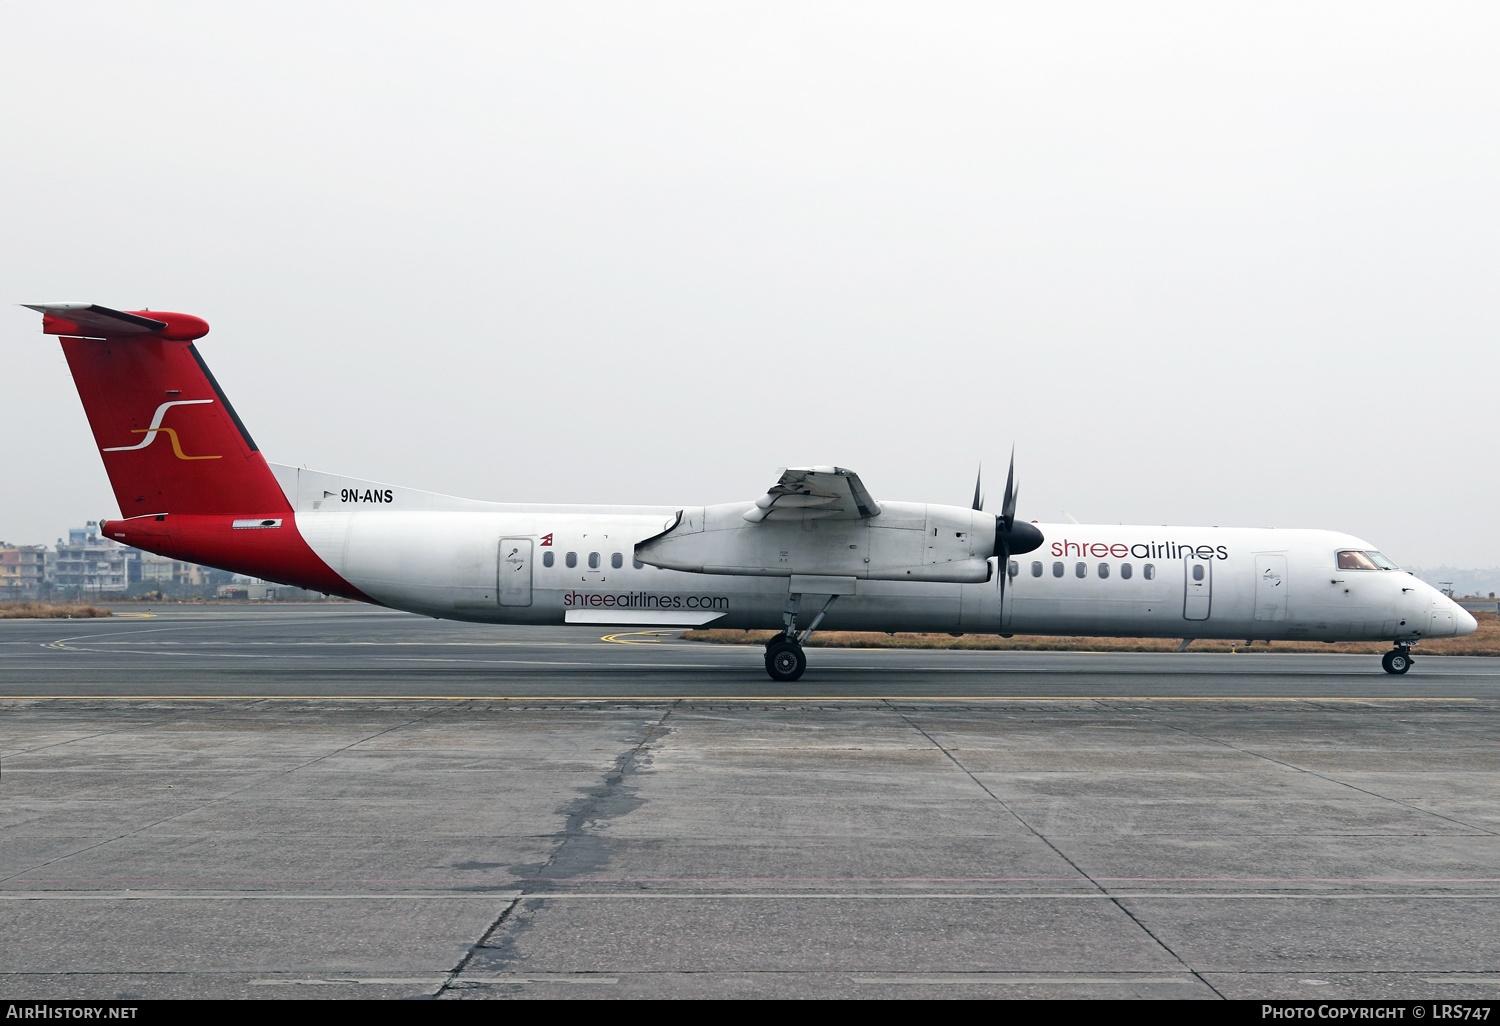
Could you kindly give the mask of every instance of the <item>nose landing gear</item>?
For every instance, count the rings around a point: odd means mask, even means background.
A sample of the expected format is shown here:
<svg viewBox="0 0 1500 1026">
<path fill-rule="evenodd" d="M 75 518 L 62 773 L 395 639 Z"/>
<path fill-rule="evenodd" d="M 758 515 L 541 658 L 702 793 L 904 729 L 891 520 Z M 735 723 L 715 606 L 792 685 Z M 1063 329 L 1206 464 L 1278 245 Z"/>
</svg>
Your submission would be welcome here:
<svg viewBox="0 0 1500 1026">
<path fill-rule="evenodd" d="M 1386 673 L 1396 675 L 1405 674 L 1411 667 L 1413 661 L 1409 647 L 1399 646 L 1382 657 L 1382 666 Z"/>
</svg>

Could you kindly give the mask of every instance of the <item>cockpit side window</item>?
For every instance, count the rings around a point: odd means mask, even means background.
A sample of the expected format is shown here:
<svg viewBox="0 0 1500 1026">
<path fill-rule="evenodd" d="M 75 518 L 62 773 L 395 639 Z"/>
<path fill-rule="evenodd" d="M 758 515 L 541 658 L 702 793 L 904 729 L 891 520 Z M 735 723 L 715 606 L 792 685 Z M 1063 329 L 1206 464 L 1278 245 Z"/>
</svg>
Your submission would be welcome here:
<svg viewBox="0 0 1500 1026">
<path fill-rule="evenodd" d="M 1340 550 L 1337 555 L 1337 565 L 1339 570 L 1376 570 L 1380 568 L 1364 552 L 1356 550 Z"/>
</svg>

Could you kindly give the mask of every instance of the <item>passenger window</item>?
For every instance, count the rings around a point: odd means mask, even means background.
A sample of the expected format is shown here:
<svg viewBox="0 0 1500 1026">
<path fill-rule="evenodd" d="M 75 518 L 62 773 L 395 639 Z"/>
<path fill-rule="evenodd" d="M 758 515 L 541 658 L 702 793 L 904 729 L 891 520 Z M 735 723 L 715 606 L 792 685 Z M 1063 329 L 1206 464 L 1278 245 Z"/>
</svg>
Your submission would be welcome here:
<svg viewBox="0 0 1500 1026">
<path fill-rule="evenodd" d="M 1102 579 L 1107 579 L 1110 574 L 1110 568 L 1108 563 L 1100 563 L 1098 566 L 1098 576 Z"/>
<path fill-rule="evenodd" d="M 1378 569 L 1377 565 L 1363 552 L 1355 550 L 1343 550 L 1338 552 L 1338 568 L 1342 570 L 1373 570 Z"/>
<path fill-rule="evenodd" d="M 1065 571 L 1063 562 L 1058 561 L 1053 563 L 1052 571 L 1055 578 L 1059 578 L 1063 577 Z"/>
<path fill-rule="evenodd" d="M 1121 578 L 1126 580 L 1131 579 L 1133 571 L 1132 564 L 1128 563 L 1122 563 L 1120 570 L 1120 574 Z"/>
<path fill-rule="evenodd" d="M 1079 561 L 1075 566 L 1075 576 L 1081 579 L 1086 578 L 1087 574 L 1087 564 Z"/>
<path fill-rule="evenodd" d="M 544 553 L 542 559 L 543 565 L 546 567 L 553 567 L 555 560 L 554 552 L 549 550 Z"/>
<path fill-rule="evenodd" d="M 611 564 L 612 568 L 618 569 L 623 566 L 623 555 L 617 552 L 612 554 L 611 559 Z"/>
<path fill-rule="evenodd" d="M 1042 561 L 1033 561 L 1031 564 L 1031 575 L 1035 578 L 1042 577 L 1044 569 Z"/>
<path fill-rule="evenodd" d="M 1155 569 L 1154 564 L 1143 564 L 1143 577 L 1147 580 L 1153 580 L 1155 577 Z"/>
<path fill-rule="evenodd" d="M 577 556 L 576 552 L 570 551 L 566 553 L 565 559 L 565 563 L 568 568 L 575 568 L 577 565 Z"/>
<path fill-rule="evenodd" d="M 633 559 L 632 561 L 634 569 L 638 570 L 642 569 L 645 565 L 641 561 Z"/>
<path fill-rule="evenodd" d="M 588 567 L 591 569 L 598 569 L 600 565 L 600 554 L 597 552 L 590 552 L 588 556 Z"/>
<path fill-rule="evenodd" d="M 1008 570 L 1007 570 L 1009 577 L 1013 579 L 1017 577 L 1019 573 L 1019 563 L 1014 560 L 1010 560 L 1008 566 Z"/>
<path fill-rule="evenodd" d="M 1204 580 L 1205 574 L 1203 564 L 1194 564 L 1192 572 L 1193 581 L 1200 581 Z"/>
</svg>

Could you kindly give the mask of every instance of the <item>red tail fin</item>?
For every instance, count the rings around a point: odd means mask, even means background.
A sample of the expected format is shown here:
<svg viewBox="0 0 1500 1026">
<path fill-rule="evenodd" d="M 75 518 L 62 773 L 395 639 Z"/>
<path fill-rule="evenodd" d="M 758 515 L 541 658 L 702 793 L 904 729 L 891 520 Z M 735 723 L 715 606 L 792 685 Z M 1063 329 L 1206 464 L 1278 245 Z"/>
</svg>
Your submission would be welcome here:
<svg viewBox="0 0 1500 1026">
<path fill-rule="evenodd" d="M 62 345 L 123 516 L 128 517 L 159 513 L 259 515 L 289 513 L 292 509 L 267 464 L 191 341 L 207 333 L 208 324 L 188 315 L 150 311 L 127 313 L 79 304 L 32 307 L 44 312 L 44 332 L 63 335 Z"/>
<path fill-rule="evenodd" d="M 62 345 L 124 518 L 100 525 L 109 538 L 153 552 L 364 601 L 371 599 L 344 581 L 316 555 L 299 533 L 291 504 L 192 342 L 209 331 L 207 323 L 189 315 L 151 311 L 123 312 L 86 304 L 31 306 L 44 314 L 43 331 L 64 336 Z"/>
</svg>

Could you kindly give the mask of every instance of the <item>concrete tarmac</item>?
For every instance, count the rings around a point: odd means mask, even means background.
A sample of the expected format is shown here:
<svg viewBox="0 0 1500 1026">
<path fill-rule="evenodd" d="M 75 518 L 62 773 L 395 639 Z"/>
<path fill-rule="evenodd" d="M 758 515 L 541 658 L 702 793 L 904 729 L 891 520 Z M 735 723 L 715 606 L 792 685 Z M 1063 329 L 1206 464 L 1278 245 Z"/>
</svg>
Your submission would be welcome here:
<svg viewBox="0 0 1500 1026">
<path fill-rule="evenodd" d="M 1368 656 L 1082 654 L 811 650 L 804 680 L 776 686 L 762 674 L 758 649 L 699 645 L 644 632 L 601 641 L 602 630 L 475 627 L 338 604 L 325 607 L 168 607 L 96 621 L 0 621 L 0 990 L 5 998 L 311 996 L 486 998 L 641 996 L 1492 998 L 1500 994 L 1500 660 L 1428 657 L 1397 679 Z"/>
</svg>

